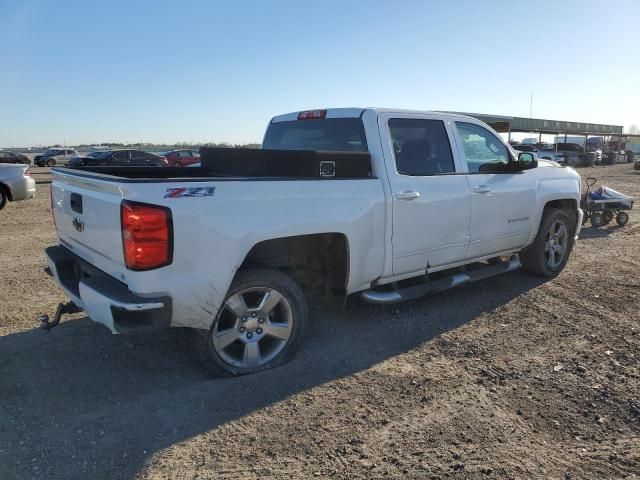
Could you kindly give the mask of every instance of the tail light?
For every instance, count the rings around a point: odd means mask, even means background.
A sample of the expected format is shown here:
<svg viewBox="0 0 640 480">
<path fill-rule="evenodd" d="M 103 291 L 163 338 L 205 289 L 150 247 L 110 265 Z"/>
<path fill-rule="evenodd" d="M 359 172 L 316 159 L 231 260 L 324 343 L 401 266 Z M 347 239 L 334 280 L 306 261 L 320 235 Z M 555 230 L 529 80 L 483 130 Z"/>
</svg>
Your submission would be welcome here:
<svg viewBox="0 0 640 480">
<path fill-rule="evenodd" d="M 172 262 L 173 248 L 173 230 L 171 209 L 164 207 L 128 201 L 123 201 L 121 205 L 121 223 L 124 259 L 126 267 L 131 270 L 150 270 L 168 265 Z"/>
<path fill-rule="evenodd" d="M 326 118 L 327 110 L 312 110 L 310 111 L 303 111 L 299 113 L 297 118 L 298 120 L 315 119 L 322 119 Z"/>
</svg>

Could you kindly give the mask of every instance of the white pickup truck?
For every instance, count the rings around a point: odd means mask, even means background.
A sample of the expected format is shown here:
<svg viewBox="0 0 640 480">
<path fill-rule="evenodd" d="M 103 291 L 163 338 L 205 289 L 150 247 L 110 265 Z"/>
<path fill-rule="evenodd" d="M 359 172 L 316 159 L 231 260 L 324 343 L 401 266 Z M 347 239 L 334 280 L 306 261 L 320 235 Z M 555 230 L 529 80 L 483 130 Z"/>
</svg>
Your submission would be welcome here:
<svg viewBox="0 0 640 480">
<path fill-rule="evenodd" d="M 246 374 L 284 363 L 297 347 L 308 319 L 307 299 L 359 294 L 363 300 L 380 304 L 394 303 L 519 268 L 538 275 L 556 276 L 566 264 L 581 225 L 580 177 L 573 169 L 533 158 L 527 151 L 517 155 L 489 126 L 473 118 L 445 113 L 379 109 L 346 108 L 289 113 L 270 120 L 261 150 L 203 149 L 201 168 L 119 167 L 53 168 L 52 201 L 59 244 L 45 250 L 51 272 L 72 303 L 60 305 L 54 322 L 43 319 L 45 329 L 57 324 L 62 313 L 80 309 L 115 333 L 146 332 L 163 327 L 190 327 L 194 343 L 209 367 L 222 374 Z"/>
</svg>

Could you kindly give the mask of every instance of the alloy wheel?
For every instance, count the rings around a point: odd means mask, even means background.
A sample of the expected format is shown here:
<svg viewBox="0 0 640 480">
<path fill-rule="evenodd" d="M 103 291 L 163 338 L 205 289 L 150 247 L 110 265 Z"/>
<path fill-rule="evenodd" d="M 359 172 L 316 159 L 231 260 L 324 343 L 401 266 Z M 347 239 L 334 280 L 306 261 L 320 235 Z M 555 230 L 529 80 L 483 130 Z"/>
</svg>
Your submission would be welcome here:
<svg viewBox="0 0 640 480">
<path fill-rule="evenodd" d="M 228 364 L 238 368 L 247 369 L 253 369 L 270 362 L 284 349 L 291 335 L 294 320 L 291 306 L 285 297 L 275 289 L 264 287 L 252 287 L 240 291 L 227 298 L 219 314 L 214 328 L 211 333 L 211 341 L 216 352 L 221 359 Z"/>
<path fill-rule="evenodd" d="M 569 241 L 569 232 L 564 222 L 560 220 L 556 220 L 551 225 L 547 233 L 544 246 L 545 257 L 547 265 L 552 269 L 558 268 L 564 260 L 567 253 Z"/>
</svg>

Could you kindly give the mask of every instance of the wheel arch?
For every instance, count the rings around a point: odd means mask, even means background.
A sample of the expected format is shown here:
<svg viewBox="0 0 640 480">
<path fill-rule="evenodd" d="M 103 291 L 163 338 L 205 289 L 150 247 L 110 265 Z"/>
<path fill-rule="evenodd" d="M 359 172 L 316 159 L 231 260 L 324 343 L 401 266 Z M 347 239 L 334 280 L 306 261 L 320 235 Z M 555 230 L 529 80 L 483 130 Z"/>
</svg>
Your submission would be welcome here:
<svg viewBox="0 0 640 480">
<path fill-rule="evenodd" d="M 342 295 L 346 294 L 349 277 L 349 242 L 346 234 L 337 232 L 327 232 L 275 238 L 260 241 L 251 248 L 245 257 L 239 270 L 255 265 L 271 267 L 283 270 L 293 277 L 305 293 L 320 292 Z"/>
<path fill-rule="evenodd" d="M 566 197 L 561 197 L 559 198 L 548 199 L 536 213 L 534 228 L 533 228 L 529 239 L 526 245 L 530 245 L 535 239 L 538 233 L 543 217 L 545 211 L 552 208 L 562 210 L 569 212 L 570 218 L 574 219 L 577 224 L 578 218 L 579 201 L 574 198 Z"/>
</svg>

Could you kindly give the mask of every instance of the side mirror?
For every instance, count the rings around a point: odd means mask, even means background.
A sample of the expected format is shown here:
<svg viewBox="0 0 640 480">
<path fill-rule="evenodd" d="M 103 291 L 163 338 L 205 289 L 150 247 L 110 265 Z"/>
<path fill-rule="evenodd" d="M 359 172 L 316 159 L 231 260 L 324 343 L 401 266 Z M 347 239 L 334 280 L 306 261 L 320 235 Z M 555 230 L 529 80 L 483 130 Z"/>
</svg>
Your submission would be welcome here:
<svg viewBox="0 0 640 480">
<path fill-rule="evenodd" d="M 530 152 L 521 152 L 518 156 L 518 170 L 524 170 L 533 169 L 538 167 L 538 163 L 535 155 Z"/>
</svg>

